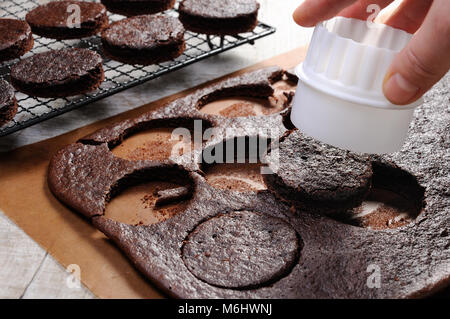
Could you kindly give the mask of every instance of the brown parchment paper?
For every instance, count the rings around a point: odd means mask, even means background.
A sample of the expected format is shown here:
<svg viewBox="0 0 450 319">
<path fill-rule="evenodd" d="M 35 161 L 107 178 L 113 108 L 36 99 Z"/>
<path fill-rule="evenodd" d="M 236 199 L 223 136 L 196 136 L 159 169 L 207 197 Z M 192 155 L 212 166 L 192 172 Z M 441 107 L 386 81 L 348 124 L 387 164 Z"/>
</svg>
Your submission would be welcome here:
<svg viewBox="0 0 450 319">
<path fill-rule="evenodd" d="M 81 282 L 97 296 L 101 298 L 164 298 L 163 294 L 158 290 L 137 271 L 129 260 L 100 232 L 93 227 L 87 219 L 72 211 L 58 201 L 51 193 L 46 182 L 47 167 L 50 158 L 57 150 L 106 125 L 135 116 L 162 106 L 172 100 L 192 92 L 195 88 L 165 98 L 115 116 L 78 129 L 60 136 L 14 150 L 0 155 L 0 207 L 6 215 L 65 267 L 71 264 L 79 264 L 81 271 Z M 306 48 L 299 48 L 226 76 L 233 76 L 252 70 L 267 66 L 276 65 L 288 69 L 294 67 L 305 58 Z"/>
</svg>

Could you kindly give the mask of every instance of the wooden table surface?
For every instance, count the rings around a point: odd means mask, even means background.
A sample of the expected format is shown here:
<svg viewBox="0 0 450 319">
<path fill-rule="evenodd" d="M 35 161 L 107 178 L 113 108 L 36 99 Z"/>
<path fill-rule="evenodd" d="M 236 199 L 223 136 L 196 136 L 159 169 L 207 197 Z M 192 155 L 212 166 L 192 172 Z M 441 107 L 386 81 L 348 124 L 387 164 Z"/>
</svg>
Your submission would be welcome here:
<svg viewBox="0 0 450 319">
<path fill-rule="evenodd" d="M 273 35 L 258 41 L 253 46 L 247 45 L 207 59 L 172 73 L 120 93 L 5 137 L 0 138 L 0 152 L 5 152 L 21 146 L 36 142 L 62 134 L 77 128 L 120 113 L 235 71 L 308 43 L 313 29 L 300 28 L 291 19 L 292 12 L 301 0 L 257 0 L 261 3 L 260 20 L 276 27 L 278 31 Z M 70 288 L 67 284 L 68 274 L 63 267 L 59 264 L 44 250 L 11 221 L 5 216 L 0 207 L 0 298 L 96 298 L 86 287 Z"/>
</svg>

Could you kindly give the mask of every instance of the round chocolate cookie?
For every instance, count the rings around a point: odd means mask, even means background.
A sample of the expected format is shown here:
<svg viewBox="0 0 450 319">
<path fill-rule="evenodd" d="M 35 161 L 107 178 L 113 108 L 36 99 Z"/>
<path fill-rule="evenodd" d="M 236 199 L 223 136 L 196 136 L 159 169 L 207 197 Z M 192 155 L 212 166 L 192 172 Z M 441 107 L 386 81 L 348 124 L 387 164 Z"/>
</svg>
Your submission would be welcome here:
<svg viewBox="0 0 450 319">
<path fill-rule="evenodd" d="M 185 48 L 184 29 L 178 18 L 161 15 L 143 15 L 125 19 L 114 23 L 102 32 L 102 41 L 104 52 L 108 57 L 121 62 L 129 64 L 135 64 L 148 65 L 170 60 L 172 60 L 181 55 Z"/>
<path fill-rule="evenodd" d="M 71 49 L 53 50 L 37 54 L 22 60 L 12 67 L 11 72 L 11 81 L 14 87 L 18 90 L 29 95 L 41 97 L 62 97 L 75 95 L 85 93 L 97 89 L 104 79 L 104 75 L 101 56 L 97 53 L 86 49 L 73 48 Z"/>
<path fill-rule="evenodd" d="M 13 88 L 9 83 L 4 80 L 0 79 L 0 126 L 12 120 L 17 112 L 17 107 L 18 107 Z"/>
<path fill-rule="evenodd" d="M 367 156 L 355 154 L 317 141 L 304 135 L 298 129 L 289 132 L 281 138 L 278 145 L 272 146 L 266 158 L 269 166 L 274 173 L 264 175 L 264 179 L 269 189 L 282 199 L 293 204 L 299 209 L 328 215 L 339 213 L 360 205 L 370 189 L 372 174 L 371 162 Z"/>
<path fill-rule="evenodd" d="M 157 13 L 171 8 L 175 5 L 175 0 L 100 0 L 106 7 L 108 11 L 119 14 L 127 16 L 132 16 Z"/>
<path fill-rule="evenodd" d="M 17 58 L 23 55 L 27 52 L 32 49 L 34 42 L 30 26 L 24 21 L 13 19 L 0 19 L 0 63 L 9 60 Z"/>
<path fill-rule="evenodd" d="M 183 0 L 179 7 L 179 18 L 187 30 L 199 33 L 218 35 L 234 35 L 240 33 L 252 31 L 258 23 L 257 18 L 259 7 L 259 3 L 254 0 L 224 0 L 220 1 L 212 0 Z"/>
<path fill-rule="evenodd" d="M 300 248 L 299 242 L 295 231 L 290 225 L 281 219 L 253 212 L 240 211 L 216 216 L 200 224 L 188 237 L 182 249 L 182 258 L 187 268 L 198 278 L 212 285 L 227 288 L 246 288 L 257 287 L 274 281 L 280 278 L 290 270 L 297 260 Z"/>
<path fill-rule="evenodd" d="M 26 20 L 31 27 L 33 33 L 44 37 L 58 39 L 73 39 L 91 36 L 99 32 L 108 25 L 108 19 L 106 9 L 102 4 L 90 2 L 74 1 L 54 1 L 37 7 L 31 11 L 26 16 Z"/>
</svg>

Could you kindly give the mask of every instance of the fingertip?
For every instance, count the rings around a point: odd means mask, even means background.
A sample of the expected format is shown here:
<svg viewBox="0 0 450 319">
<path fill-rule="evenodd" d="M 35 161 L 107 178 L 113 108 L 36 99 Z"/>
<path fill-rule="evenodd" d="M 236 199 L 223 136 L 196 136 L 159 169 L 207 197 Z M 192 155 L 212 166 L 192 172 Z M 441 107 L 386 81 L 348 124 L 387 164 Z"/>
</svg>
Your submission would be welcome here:
<svg viewBox="0 0 450 319">
<path fill-rule="evenodd" d="M 418 94 L 419 88 L 413 84 L 404 77 L 399 73 L 388 73 L 385 78 L 383 82 L 383 93 L 388 100 L 392 103 L 398 105 L 404 105 L 409 104 L 413 102 L 419 98 Z"/>
<path fill-rule="evenodd" d="M 297 15 L 297 11 L 296 13 L 297 9 L 296 11 L 295 9 L 292 15 L 292 17 L 295 23 L 300 25 L 298 21 Z"/>
<path fill-rule="evenodd" d="M 302 6 L 300 6 L 294 11 L 293 16 L 294 22 L 301 26 L 306 27 L 311 27 L 315 25 L 316 24 L 312 22 L 306 11 L 306 10 L 303 9 Z"/>
</svg>

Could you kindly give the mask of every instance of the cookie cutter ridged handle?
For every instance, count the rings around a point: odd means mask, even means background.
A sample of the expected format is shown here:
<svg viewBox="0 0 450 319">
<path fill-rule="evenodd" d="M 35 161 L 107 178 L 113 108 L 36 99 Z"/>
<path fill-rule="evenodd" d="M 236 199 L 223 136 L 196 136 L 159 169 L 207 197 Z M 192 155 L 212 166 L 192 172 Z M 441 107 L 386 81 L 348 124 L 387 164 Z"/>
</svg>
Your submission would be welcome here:
<svg viewBox="0 0 450 319">
<path fill-rule="evenodd" d="M 295 98 L 291 117 L 293 124 L 310 136 L 336 146 L 354 151 L 372 153 L 386 153 L 398 150 L 404 142 L 412 116 L 415 107 L 422 103 L 422 99 L 405 106 L 394 105 L 385 98 L 382 89 L 383 80 L 389 66 L 395 57 L 408 43 L 412 35 L 404 31 L 381 24 L 369 23 L 361 20 L 338 17 L 318 24 L 315 29 L 305 61 L 296 68 L 300 81 Z"/>
<path fill-rule="evenodd" d="M 404 31 L 384 25 L 374 23 L 369 27 L 366 21 L 338 17 L 318 24 L 314 32 L 307 56 L 303 64 L 303 74 L 318 88 L 356 102 L 365 102 L 374 106 L 393 107 L 382 94 L 382 83 L 388 68 L 395 56 L 409 41 L 412 35 Z"/>
</svg>

